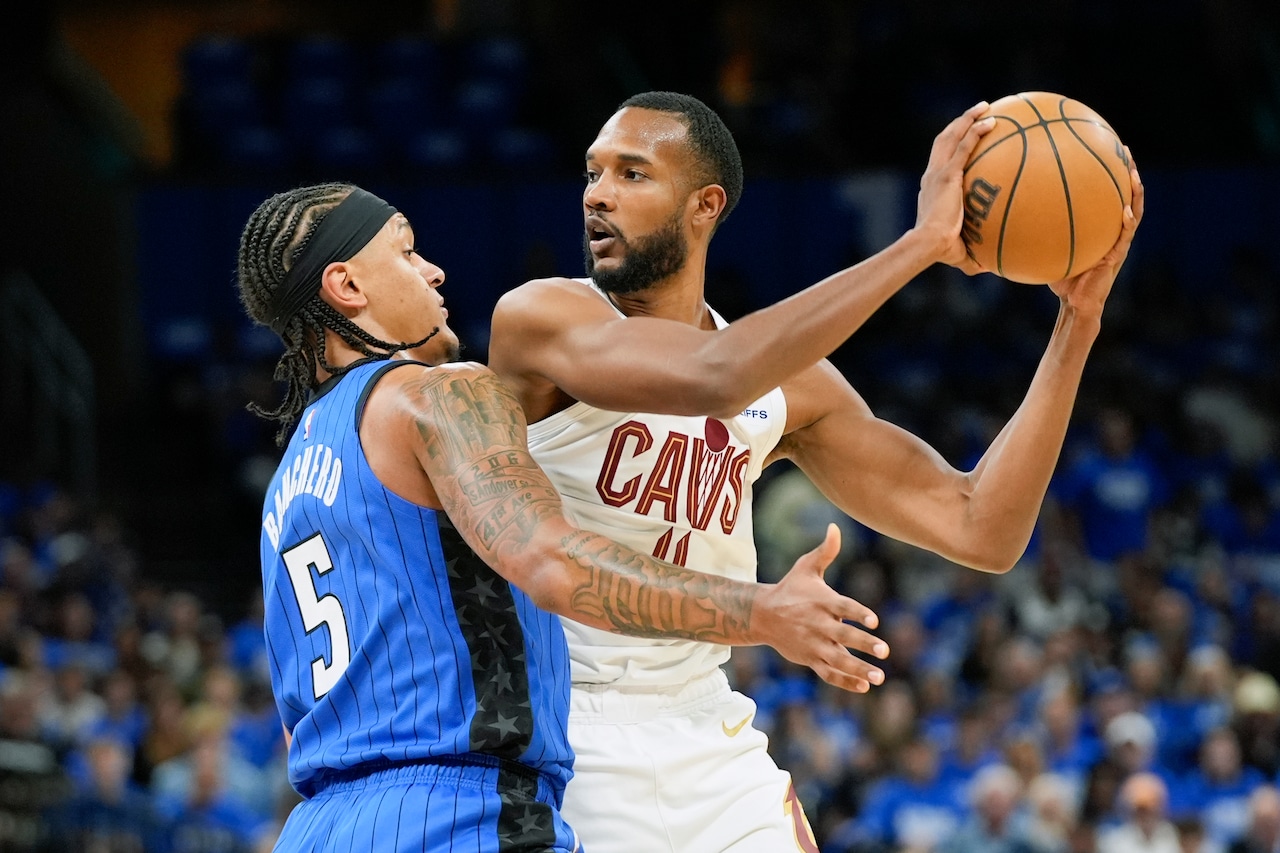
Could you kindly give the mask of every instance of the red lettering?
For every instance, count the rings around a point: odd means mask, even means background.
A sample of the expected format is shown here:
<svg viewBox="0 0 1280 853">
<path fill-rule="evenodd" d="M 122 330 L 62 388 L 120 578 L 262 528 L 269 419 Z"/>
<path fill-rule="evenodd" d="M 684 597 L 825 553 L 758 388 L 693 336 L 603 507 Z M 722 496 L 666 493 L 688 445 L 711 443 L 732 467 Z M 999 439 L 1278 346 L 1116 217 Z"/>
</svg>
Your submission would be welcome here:
<svg viewBox="0 0 1280 853">
<path fill-rule="evenodd" d="M 655 558 L 665 560 L 673 537 L 674 528 L 669 527 L 659 539 L 652 553 Z"/>
<path fill-rule="evenodd" d="M 688 436 L 678 433 L 669 433 L 647 482 L 635 512 L 646 516 L 654 503 L 664 503 L 663 517 L 669 523 L 676 522 L 678 487 L 685 467 L 685 453 L 689 440 Z"/>
<path fill-rule="evenodd" d="M 676 565 L 683 567 L 687 565 L 688 553 L 691 534 L 691 530 L 677 541 L 674 555 L 671 561 Z"/>
<path fill-rule="evenodd" d="M 653 443 L 652 435 L 644 424 L 634 421 L 630 421 L 614 429 L 596 485 L 596 490 L 602 501 L 607 505 L 621 507 L 634 499 L 639 490 L 640 477 L 637 476 L 623 483 L 620 488 L 612 486 L 628 439 L 634 437 L 636 446 L 630 456 L 635 457 L 645 452 Z"/>
<path fill-rule="evenodd" d="M 669 561 L 681 567 L 686 566 L 691 535 L 691 531 L 685 534 L 676 544 L 675 554 Z M 656 543 L 653 553 L 654 557 L 663 560 L 668 560 L 667 556 L 674 533 L 674 528 L 668 528 Z"/>
<path fill-rule="evenodd" d="M 728 478 L 733 494 L 732 498 L 726 498 L 720 518 L 721 528 L 725 534 L 731 534 L 736 524 L 739 512 L 743 502 L 744 482 L 744 472 L 750 460 L 750 450 L 746 449 L 742 454 L 735 457 L 729 465 L 729 473 Z"/>
</svg>

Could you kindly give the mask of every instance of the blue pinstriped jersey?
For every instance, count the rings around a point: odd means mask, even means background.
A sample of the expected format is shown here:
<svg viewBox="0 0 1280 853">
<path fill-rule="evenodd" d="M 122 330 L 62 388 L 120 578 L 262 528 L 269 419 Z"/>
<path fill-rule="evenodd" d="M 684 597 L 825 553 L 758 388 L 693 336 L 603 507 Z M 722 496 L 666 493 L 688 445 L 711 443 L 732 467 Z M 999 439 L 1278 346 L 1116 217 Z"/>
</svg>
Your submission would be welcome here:
<svg viewBox="0 0 1280 853">
<path fill-rule="evenodd" d="M 324 387 L 303 413 L 265 497 L 261 542 L 266 639 L 275 699 L 284 724 L 292 733 L 288 772 L 293 786 L 306 797 L 324 775 L 409 761 L 481 754 L 522 763 L 547 774 L 561 788 L 571 775 L 572 753 L 566 738 L 569 685 L 568 655 L 560 622 L 495 573 L 468 548 L 444 514 L 408 502 L 383 487 L 366 462 L 357 430 L 366 397 L 384 372 L 407 362 L 365 363 Z"/>
</svg>

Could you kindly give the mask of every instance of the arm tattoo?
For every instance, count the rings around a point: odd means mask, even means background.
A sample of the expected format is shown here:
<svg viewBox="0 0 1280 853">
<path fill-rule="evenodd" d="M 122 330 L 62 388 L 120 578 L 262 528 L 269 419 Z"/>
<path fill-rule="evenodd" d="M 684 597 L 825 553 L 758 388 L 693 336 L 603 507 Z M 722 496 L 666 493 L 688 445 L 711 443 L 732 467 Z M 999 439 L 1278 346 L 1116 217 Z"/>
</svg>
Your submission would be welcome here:
<svg viewBox="0 0 1280 853">
<path fill-rule="evenodd" d="M 491 372 L 438 369 L 427 372 L 418 389 L 426 404 L 415 425 L 429 457 L 447 475 L 431 477 L 442 501 L 451 508 L 450 517 L 461 530 L 468 530 L 484 550 L 497 551 L 502 545 L 526 545 L 533 533 L 533 523 L 544 513 L 546 503 L 559 510 L 559 496 L 528 453 L 523 419 L 517 400 Z"/>
<path fill-rule="evenodd" d="M 562 542 L 567 554 L 583 572 L 582 580 L 574 586 L 571 602 L 574 613 L 607 623 L 615 631 L 635 636 L 679 638 L 720 643 L 742 642 L 749 633 L 756 586 L 685 569 L 636 552 L 595 533 L 576 531 Z"/>
<path fill-rule="evenodd" d="M 562 517 L 561 498 L 528 451 L 524 419 L 515 396 L 489 371 L 436 369 L 426 372 L 417 390 L 424 404 L 415 424 L 432 466 L 431 479 L 453 522 L 491 566 L 504 554 L 515 554 L 532 546 L 542 520 Z M 681 638 L 710 642 L 741 643 L 748 637 L 756 586 L 688 570 L 626 548 L 599 534 L 576 530 L 561 542 L 565 568 L 573 578 L 566 615 L 579 621 L 634 636 Z"/>
</svg>

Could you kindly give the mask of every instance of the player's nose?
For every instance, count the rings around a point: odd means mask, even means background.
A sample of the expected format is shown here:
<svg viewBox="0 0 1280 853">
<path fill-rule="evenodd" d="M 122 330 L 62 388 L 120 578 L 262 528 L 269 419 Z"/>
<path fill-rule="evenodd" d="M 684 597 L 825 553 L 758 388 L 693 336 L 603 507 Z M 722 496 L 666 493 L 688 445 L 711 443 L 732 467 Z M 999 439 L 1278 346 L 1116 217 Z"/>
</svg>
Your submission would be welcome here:
<svg viewBox="0 0 1280 853">
<path fill-rule="evenodd" d="M 586 185 L 583 198 L 586 209 L 596 211 L 612 209 L 613 200 L 612 191 L 607 187 L 608 181 L 606 177 L 602 177 Z"/>
<path fill-rule="evenodd" d="M 438 288 L 444 283 L 446 276 L 442 268 L 433 263 L 424 259 L 420 273 L 431 288 Z"/>
</svg>

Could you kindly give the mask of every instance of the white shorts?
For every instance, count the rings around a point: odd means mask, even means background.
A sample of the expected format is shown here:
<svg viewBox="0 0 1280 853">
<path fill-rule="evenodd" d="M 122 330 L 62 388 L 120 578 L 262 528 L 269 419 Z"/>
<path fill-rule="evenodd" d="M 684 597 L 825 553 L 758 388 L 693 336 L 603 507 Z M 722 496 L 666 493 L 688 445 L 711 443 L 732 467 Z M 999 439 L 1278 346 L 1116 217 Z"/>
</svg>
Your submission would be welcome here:
<svg viewBox="0 0 1280 853">
<path fill-rule="evenodd" d="M 572 688 L 568 738 L 575 751 L 575 773 L 566 790 L 562 814 L 581 839 L 583 853 L 776 853 L 783 851 L 819 852 L 788 773 L 779 768 L 767 751 L 767 735 L 751 726 L 757 707 L 751 699 L 730 689 L 724 673 L 718 670 L 679 687 L 642 689 L 576 684 Z"/>
</svg>

